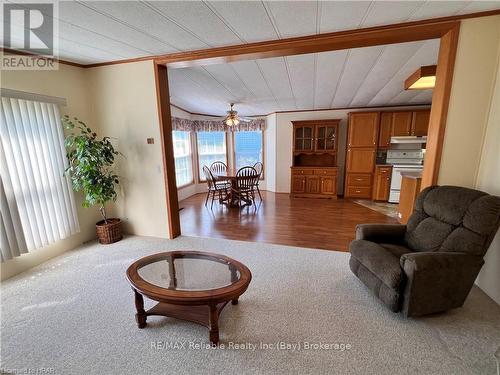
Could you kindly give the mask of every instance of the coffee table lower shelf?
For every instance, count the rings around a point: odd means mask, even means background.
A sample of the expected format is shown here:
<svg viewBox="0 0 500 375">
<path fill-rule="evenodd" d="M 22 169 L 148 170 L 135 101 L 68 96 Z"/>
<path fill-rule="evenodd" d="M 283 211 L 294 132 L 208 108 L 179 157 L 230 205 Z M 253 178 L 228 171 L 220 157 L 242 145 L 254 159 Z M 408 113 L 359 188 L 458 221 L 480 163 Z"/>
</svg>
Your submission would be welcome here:
<svg viewBox="0 0 500 375">
<path fill-rule="evenodd" d="M 160 302 L 150 309 L 146 311 L 144 309 L 144 302 L 143 297 L 138 291 L 134 290 L 136 307 L 137 311 L 136 316 L 136 321 L 139 328 L 145 328 L 147 324 L 147 316 L 163 316 L 188 321 L 205 326 L 209 329 L 209 338 L 211 343 L 216 345 L 219 341 L 219 335 L 218 320 L 221 312 L 229 301 L 225 301 L 212 305 L 179 305 Z M 238 304 L 238 298 L 231 300 L 233 305 Z"/>
</svg>

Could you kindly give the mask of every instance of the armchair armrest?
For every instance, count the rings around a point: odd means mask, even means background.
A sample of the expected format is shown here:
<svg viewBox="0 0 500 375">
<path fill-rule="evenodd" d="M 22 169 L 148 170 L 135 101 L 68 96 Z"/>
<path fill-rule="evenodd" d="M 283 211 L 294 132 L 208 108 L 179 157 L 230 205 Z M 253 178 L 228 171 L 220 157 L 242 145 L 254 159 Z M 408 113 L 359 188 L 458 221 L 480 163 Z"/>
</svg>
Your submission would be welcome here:
<svg viewBox="0 0 500 375">
<path fill-rule="evenodd" d="M 401 255 L 400 264 L 406 276 L 406 284 L 404 289 L 402 311 L 405 316 L 417 316 L 445 311 L 449 309 L 462 306 L 484 262 L 482 258 L 477 256 L 458 252 L 415 252 Z"/>
<path fill-rule="evenodd" d="M 457 269 L 457 268 L 481 265 L 485 262 L 477 256 L 459 252 L 413 252 L 411 253 L 403 254 L 400 259 L 400 264 L 407 275 L 417 272 L 421 272 L 428 271 L 433 272 L 441 270 Z"/>
<path fill-rule="evenodd" d="M 406 225 L 396 224 L 360 224 L 356 226 L 356 239 L 361 240 L 359 239 L 380 243 L 388 243 L 401 242 L 404 238 L 406 231 Z"/>
</svg>

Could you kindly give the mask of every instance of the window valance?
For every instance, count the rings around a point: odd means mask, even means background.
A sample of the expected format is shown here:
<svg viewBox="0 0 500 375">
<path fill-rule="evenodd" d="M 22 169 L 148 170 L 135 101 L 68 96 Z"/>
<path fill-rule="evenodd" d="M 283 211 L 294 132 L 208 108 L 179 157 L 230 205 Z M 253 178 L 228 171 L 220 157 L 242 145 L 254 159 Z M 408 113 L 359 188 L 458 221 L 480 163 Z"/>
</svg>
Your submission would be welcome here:
<svg viewBox="0 0 500 375">
<path fill-rule="evenodd" d="M 265 119 L 255 119 L 248 122 L 242 121 L 236 126 L 229 127 L 221 120 L 193 120 L 175 117 L 172 117 L 172 130 L 183 131 L 208 132 L 231 131 L 256 131 L 265 129 Z"/>
</svg>

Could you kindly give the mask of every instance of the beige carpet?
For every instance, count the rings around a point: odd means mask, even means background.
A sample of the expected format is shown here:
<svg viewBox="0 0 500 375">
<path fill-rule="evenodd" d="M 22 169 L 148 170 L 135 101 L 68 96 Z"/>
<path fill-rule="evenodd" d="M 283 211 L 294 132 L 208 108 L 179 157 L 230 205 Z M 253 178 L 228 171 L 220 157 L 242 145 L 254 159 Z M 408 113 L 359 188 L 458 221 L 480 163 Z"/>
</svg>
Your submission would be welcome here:
<svg viewBox="0 0 500 375">
<path fill-rule="evenodd" d="M 315 374 L 495 374 L 496 370 L 493 354 L 500 344 L 500 307 L 475 287 L 463 308 L 425 318 L 405 320 L 400 315 L 391 313 L 352 275 L 348 267 L 348 254 L 344 253 L 224 240 L 182 237 L 174 241 L 140 237 L 129 237 L 114 245 L 102 246 L 91 244 L 66 254 L 2 284 L 1 367 L 4 371 L 16 369 L 52 369 L 54 374 L 180 374 L 245 373 L 282 374 L 288 373 Z M 245 263 L 253 271 L 253 281 L 237 306 L 228 305 L 221 316 L 220 331 L 224 349 L 189 349 L 189 345 L 207 343 L 207 329 L 191 323 L 160 317 L 148 317 L 148 328 L 140 330 L 135 325 L 133 295 L 125 277 L 125 271 L 129 264 L 141 256 L 170 249 L 189 249 L 211 251 L 229 255 Z M 304 349 L 304 342 L 315 344 L 324 343 L 350 345 L 349 351 L 330 348 Z M 281 350 L 279 342 L 292 346 L 300 343 L 300 350 Z M 231 343 L 246 344 L 242 349 L 228 348 Z M 167 349 L 168 342 L 179 347 Z M 255 350 L 248 344 L 257 345 Z"/>
</svg>

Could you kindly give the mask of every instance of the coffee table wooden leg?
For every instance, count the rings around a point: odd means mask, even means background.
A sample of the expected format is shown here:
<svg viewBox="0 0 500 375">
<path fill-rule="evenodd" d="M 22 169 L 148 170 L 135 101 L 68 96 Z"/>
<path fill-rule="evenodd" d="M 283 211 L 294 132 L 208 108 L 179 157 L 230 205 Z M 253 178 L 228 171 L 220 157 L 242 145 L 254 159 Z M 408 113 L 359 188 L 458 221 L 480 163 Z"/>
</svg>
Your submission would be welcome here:
<svg viewBox="0 0 500 375">
<path fill-rule="evenodd" d="M 236 298 L 231 301 L 232 305 L 237 305 L 238 303 L 238 298 Z"/>
<path fill-rule="evenodd" d="M 146 321 L 147 317 L 146 313 L 144 309 L 144 301 L 143 297 L 137 290 L 133 289 L 135 297 L 135 304 L 137 312 L 136 315 L 136 321 L 138 325 L 138 328 L 144 328 L 146 325 Z"/>
<path fill-rule="evenodd" d="M 217 305 L 213 304 L 215 305 L 209 305 L 209 338 L 211 343 L 217 345 L 219 341 L 219 334 L 218 321 L 219 315 L 217 307 Z"/>
</svg>

